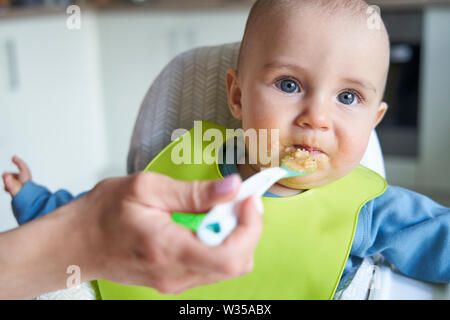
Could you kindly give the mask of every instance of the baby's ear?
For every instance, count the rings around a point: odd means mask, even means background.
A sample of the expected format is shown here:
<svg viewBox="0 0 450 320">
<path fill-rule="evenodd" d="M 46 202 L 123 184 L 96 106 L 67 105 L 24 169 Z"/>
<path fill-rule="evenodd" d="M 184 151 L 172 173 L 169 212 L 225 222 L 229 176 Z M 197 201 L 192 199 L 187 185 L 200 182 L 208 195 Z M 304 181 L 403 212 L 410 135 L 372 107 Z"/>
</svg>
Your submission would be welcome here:
<svg viewBox="0 0 450 320">
<path fill-rule="evenodd" d="M 241 90 L 236 69 L 229 69 L 226 73 L 226 80 L 228 99 L 228 104 L 231 112 L 234 117 L 238 120 L 242 120 Z"/>
<path fill-rule="evenodd" d="M 379 106 L 378 108 L 376 121 L 374 127 L 376 127 L 381 121 L 383 119 L 386 112 L 388 108 L 388 104 L 386 102 L 382 101 Z"/>
</svg>

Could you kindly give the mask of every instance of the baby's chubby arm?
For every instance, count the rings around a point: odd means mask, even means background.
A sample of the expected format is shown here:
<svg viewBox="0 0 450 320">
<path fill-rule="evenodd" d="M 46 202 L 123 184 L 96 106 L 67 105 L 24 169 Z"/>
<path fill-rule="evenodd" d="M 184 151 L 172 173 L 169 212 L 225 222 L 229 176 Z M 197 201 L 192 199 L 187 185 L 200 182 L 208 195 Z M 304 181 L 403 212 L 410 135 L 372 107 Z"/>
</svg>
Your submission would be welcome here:
<svg viewBox="0 0 450 320">
<path fill-rule="evenodd" d="M 13 163 L 18 167 L 20 173 L 5 173 L 2 175 L 5 191 L 9 192 L 12 198 L 12 208 L 15 216 L 19 224 L 22 224 L 37 218 L 58 208 L 84 195 L 83 193 L 75 197 L 65 190 L 59 190 L 52 194 L 47 188 L 38 185 L 31 181 L 31 173 L 28 167 L 24 161 L 15 156 L 12 159 Z"/>
<path fill-rule="evenodd" d="M 352 247 L 351 254 L 361 257 L 371 256 L 375 254 L 380 253 L 393 264 L 403 273 L 414 278 L 426 281 L 441 283 L 450 283 L 450 209 L 442 206 L 425 196 L 409 190 L 398 187 L 389 186 L 386 192 L 381 196 L 368 203 L 361 211 L 357 228 L 364 231 L 355 233 L 355 239 Z"/>
</svg>

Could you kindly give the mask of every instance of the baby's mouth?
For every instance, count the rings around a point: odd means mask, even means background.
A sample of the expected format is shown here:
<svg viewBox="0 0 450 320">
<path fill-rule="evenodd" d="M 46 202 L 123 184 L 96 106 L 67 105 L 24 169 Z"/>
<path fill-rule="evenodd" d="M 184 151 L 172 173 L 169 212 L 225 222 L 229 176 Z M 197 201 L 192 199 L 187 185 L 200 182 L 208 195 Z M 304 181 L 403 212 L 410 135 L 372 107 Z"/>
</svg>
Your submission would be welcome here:
<svg viewBox="0 0 450 320">
<path fill-rule="evenodd" d="M 288 154 L 289 154 L 298 150 L 308 151 L 310 157 L 316 161 L 319 169 L 324 167 L 326 163 L 328 163 L 330 160 L 329 156 L 321 149 L 315 146 L 308 145 L 304 144 L 295 144 L 287 147 L 284 151 Z"/>
<path fill-rule="evenodd" d="M 312 156 L 317 156 L 322 154 L 326 154 L 320 149 L 312 146 L 304 145 L 293 145 L 289 148 L 292 148 L 296 150 L 302 150 L 306 151 Z"/>
</svg>

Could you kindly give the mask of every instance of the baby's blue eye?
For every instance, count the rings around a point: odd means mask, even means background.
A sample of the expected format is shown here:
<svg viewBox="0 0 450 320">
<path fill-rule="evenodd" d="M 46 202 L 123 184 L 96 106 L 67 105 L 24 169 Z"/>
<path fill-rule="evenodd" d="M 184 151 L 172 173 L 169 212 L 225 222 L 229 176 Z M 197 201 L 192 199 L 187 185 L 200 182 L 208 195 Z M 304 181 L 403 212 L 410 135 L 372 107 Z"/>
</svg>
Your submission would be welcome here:
<svg viewBox="0 0 450 320">
<path fill-rule="evenodd" d="M 278 88 L 284 92 L 287 93 L 295 93 L 299 92 L 299 88 L 300 89 L 298 85 L 295 80 L 289 79 L 283 79 L 285 80 L 278 81 L 276 84 L 277 88 Z"/>
<path fill-rule="evenodd" d="M 358 98 L 355 94 L 349 91 L 345 91 L 338 95 L 338 101 L 346 105 L 352 105 L 357 104 L 359 103 Z"/>
</svg>

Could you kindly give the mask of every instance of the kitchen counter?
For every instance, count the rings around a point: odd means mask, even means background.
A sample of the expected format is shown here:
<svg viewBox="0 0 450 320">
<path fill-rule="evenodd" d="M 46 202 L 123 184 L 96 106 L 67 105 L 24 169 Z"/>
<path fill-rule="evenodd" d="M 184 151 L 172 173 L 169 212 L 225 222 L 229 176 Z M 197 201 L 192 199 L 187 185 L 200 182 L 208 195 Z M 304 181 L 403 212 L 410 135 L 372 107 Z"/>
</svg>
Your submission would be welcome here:
<svg viewBox="0 0 450 320">
<path fill-rule="evenodd" d="M 111 5 L 94 5 L 87 2 L 89 1 L 78 1 L 77 4 L 81 7 L 81 12 L 85 11 L 106 12 L 127 12 L 160 11 L 202 10 L 215 9 L 241 9 L 248 10 L 254 1 L 252 0 L 182 0 L 154 0 L 143 4 L 133 4 L 124 2 L 109 4 Z M 57 14 L 65 13 L 66 8 L 58 7 L 50 7 L 44 6 L 42 7 L 20 8 L 15 8 L 0 10 L 0 19 L 4 18 L 27 17 L 36 15 Z"/>
<path fill-rule="evenodd" d="M 225 9 L 243 9 L 248 10 L 251 6 L 254 0 L 165 0 L 154 0 L 140 5 L 134 5 L 130 3 L 123 2 L 100 6 L 91 4 L 87 1 L 78 1 L 81 8 L 82 12 L 87 10 L 101 12 L 124 11 L 130 12 L 131 11 L 141 12 L 147 10 L 155 11 L 192 10 Z M 378 5 L 383 10 L 415 10 L 429 7 L 450 6 L 450 0 L 371 0 L 370 4 Z M 0 19 L 5 18 L 26 17 L 38 15 L 55 14 L 65 13 L 65 8 L 57 7 L 32 7 L 30 8 L 16 8 L 0 10 Z"/>
</svg>

